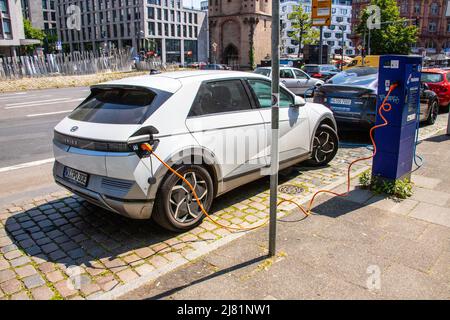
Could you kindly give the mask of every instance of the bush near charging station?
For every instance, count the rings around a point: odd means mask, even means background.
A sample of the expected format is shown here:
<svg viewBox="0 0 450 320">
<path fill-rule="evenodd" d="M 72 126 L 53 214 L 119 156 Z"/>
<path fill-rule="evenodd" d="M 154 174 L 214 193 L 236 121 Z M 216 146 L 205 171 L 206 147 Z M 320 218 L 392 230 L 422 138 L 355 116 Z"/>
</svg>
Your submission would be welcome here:
<svg viewBox="0 0 450 320">
<path fill-rule="evenodd" d="M 365 188 L 367 188 L 378 194 L 382 194 L 382 193 L 401 199 L 405 199 L 412 196 L 412 183 L 409 179 L 397 180 L 395 182 L 389 181 L 379 181 L 377 177 L 372 177 L 371 170 L 367 170 L 360 175 L 359 178 L 360 185 Z"/>
</svg>

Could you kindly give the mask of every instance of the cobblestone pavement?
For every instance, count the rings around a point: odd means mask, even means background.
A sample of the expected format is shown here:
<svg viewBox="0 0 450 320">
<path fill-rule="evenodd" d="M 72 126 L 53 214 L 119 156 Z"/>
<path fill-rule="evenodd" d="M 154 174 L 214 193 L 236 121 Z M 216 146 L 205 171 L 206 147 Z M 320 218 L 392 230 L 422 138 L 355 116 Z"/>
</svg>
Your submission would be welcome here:
<svg viewBox="0 0 450 320">
<path fill-rule="evenodd" d="M 169 233 L 146 221 L 133 221 L 97 208 L 71 193 L 61 192 L 33 199 L 27 203 L 18 203 L 0 210 L 0 299 L 69 299 L 112 298 L 131 290 L 222 245 L 240 237 L 245 233 L 234 234 L 206 220 L 198 227 L 184 234 Z M 345 178 L 348 163 L 356 158 L 372 154 L 368 147 L 345 145 L 328 167 L 315 169 L 297 166 L 280 173 L 280 183 L 285 192 L 299 192 L 294 194 L 280 192 L 280 198 L 304 201 L 317 190 L 342 183 Z M 232 191 L 216 200 L 212 211 L 214 218 L 223 224 L 233 226 L 257 226 L 268 217 L 269 183 L 267 177 Z M 447 125 L 447 115 L 440 115 L 436 125 L 421 129 L 421 137 L 429 136 Z M 370 161 L 354 166 L 355 174 L 368 168 Z M 281 209 L 292 210 L 294 205 L 282 205 Z"/>
</svg>

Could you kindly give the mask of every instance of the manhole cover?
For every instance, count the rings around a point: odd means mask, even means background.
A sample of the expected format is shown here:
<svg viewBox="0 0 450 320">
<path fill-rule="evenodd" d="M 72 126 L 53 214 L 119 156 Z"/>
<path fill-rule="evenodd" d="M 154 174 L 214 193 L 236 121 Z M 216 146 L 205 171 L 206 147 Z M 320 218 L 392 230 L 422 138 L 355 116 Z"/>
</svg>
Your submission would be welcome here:
<svg viewBox="0 0 450 320">
<path fill-rule="evenodd" d="M 303 188 L 293 185 L 283 185 L 278 188 L 279 192 L 287 194 L 299 194 L 303 192 L 304 190 Z"/>
</svg>

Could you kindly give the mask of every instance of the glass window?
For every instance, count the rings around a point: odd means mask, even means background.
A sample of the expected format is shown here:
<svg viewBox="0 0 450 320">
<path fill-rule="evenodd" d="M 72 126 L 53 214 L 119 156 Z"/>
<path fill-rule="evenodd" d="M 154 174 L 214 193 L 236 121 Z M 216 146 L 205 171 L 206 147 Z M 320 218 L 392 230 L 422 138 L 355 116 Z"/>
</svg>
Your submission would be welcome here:
<svg viewBox="0 0 450 320">
<path fill-rule="evenodd" d="M 267 68 L 257 68 L 255 71 L 256 75 L 257 74 L 263 75 L 269 77 L 271 73 L 271 69 Z"/>
<path fill-rule="evenodd" d="M 443 80 L 443 75 L 438 73 L 431 73 L 423 72 L 421 77 L 421 81 L 427 83 L 435 83 L 442 82 Z"/>
<path fill-rule="evenodd" d="M 121 88 L 107 88 L 109 89 L 94 88 L 89 98 L 78 107 L 70 114 L 69 118 L 75 120 L 97 123 L 118 124 L 140 124 L 144 122 L 151 112 L 155 110 L 165 102 L 171 95 L 170 93 L 161 91 L 151 91 L 135 89 Z"/>
<path fill-rule="evenodd" d="M 234 112 L 252 109 L 246 92 L 240 80 L 227 80 L 222 81 L 210 82 L 202 84 L 195 99 L 189 115 L 190 117 L 229 112 Z"/>
<path fill-rule="evenodd" d="M 280 72 L 280 78 L 285 79 L 293 79 L 295 78 L 293 73 L 291 69 L 281 69 Z"/>
<path fill-rule="evenodd" d="M 256 96 L 259 102 L 260 108 L 271 108 L 272 104 L 272 96 L 271 83 L 267 81 L 259 80 L 248 80 L 248 81 Z M 293 97 L 289 94 L 282 88 L 280 88 L 280 107 L 287 107 L 291 106 L 294 102 Z"/>
<path fill-rule="evenodd" d="M 302 71 L 297 69 L 294 69 L 294 73 L 297 79 L 303 79 L 308 78 L 306 74 Z"/>
</svg>

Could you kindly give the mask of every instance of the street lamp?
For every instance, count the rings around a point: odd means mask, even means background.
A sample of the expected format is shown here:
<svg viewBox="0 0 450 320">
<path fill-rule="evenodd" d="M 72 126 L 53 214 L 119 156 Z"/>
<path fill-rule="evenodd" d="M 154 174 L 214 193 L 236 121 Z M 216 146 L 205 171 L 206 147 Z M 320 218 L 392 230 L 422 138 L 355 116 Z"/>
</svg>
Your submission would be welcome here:
<svg viewBox="0 0 450 320">
<path fill-rule="evenodd" d="M 344 56 L 345 42 L 345 34 L 346 26 L 342 25 L 338 25 L 338 26 L 342 33 L 342 37 L 341 56 L 341 71 L 343 71 Z"/>
<path fill-rule="evenodd" d="M 142 30 L 141 29 L 138 33 L 138 40 L 137 47 L 138 55 L 140 54 L 141 48 L 141 39 L 144 39 L 145 37 L 145 32 Z"/>
</svg>

